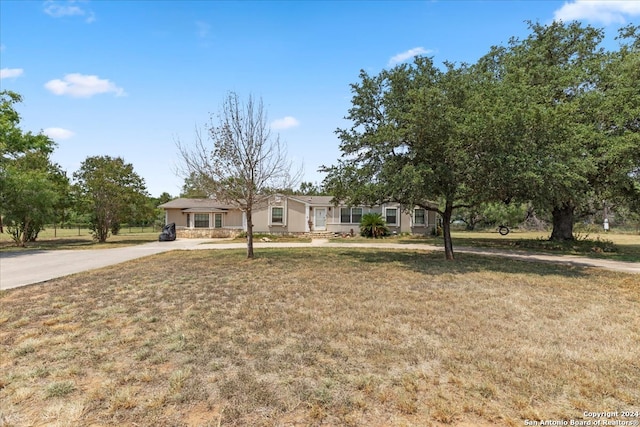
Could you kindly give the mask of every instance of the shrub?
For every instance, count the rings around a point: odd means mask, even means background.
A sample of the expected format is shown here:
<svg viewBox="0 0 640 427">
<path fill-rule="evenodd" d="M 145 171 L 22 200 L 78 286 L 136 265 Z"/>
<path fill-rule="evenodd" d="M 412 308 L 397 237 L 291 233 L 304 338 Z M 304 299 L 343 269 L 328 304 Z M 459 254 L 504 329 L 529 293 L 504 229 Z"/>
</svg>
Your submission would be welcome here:
<svg viewBox="0 0 640 427">
<path fill-rule="evenodd" d="M 385 222 L 381 214 L 375 213 L 369 213 L 362 216 L 360 227 L 360 234 L 365 237 L 372 238 L 378 238 L 386 236 L 390 234 Z"/>
</svg>

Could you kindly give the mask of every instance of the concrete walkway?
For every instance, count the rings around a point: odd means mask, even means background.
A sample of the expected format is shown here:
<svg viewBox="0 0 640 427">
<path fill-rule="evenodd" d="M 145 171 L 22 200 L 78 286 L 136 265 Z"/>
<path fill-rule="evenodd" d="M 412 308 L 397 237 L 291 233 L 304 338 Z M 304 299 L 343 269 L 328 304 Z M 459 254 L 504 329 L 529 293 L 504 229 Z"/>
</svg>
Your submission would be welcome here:
<svg viewBox="0 0 640 427">
<path fill-rule="evenodd" d="M 64 276 L 120 263 L 130 260 L 173 250 L 207 250 L 246 249 L 246 243 L 212 243 L 212 239 L 180 239 L 173 242 L 155 242 L 127 247 L 111 249 L 35 251 L 0 253 L 0 290 L 4 290 L 41 282 Z M 625 262 L 564 255 L 551 255 L 535 253 L 498 251 L 490 249 L 455 247 L 454 251 L 458 253 L 467 253 L 508 258 L 536 262 L 546 262 L 587 267 L 601 268 L 620 272 L 640 274 L 640 263 Z M 423 244 L 357 243 L 333 243 L 322 238 L 308 243 L 283 242 L 279 243 L 255 242 L 255 248 L 297 248 L 320 247 L 360 248 L 398 249 L 411 250 L 443 251 L 442 247 Z"/>
</svg>

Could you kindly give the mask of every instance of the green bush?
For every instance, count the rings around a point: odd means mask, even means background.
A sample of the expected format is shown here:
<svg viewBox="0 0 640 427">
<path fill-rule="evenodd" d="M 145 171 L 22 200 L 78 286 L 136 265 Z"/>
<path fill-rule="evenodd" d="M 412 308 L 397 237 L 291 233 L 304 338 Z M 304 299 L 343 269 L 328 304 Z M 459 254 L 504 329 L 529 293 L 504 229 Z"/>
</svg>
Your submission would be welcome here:
<svg viewBox="0 0 640 427">
<path fill-rule="evenodd" d="M 372 238 L 378 238 L 386 236 L 390 234 L 389 230 L 381 214 L 375 213 L 369 213 L 362 216 L 360 227 L 360 234 L 365 237 Z"/>
</svg>

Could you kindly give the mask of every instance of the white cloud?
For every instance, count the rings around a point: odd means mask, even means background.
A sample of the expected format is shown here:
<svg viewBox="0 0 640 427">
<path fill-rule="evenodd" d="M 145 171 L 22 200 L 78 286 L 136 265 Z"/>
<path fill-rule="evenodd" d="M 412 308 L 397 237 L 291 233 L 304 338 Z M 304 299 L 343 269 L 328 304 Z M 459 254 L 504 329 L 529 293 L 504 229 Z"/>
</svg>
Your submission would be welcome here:
<svg viewBox="0 0 640 427">
<path fill-rule="evenodd" d="M 282 130 L 287 129 L 298 126 L 300 124 L 298 120 L 291 116 L 284 116 L 286 117 L 280 119 L 274 120 L 271 124 L 271 128 L 278 130 Z"/>
<path fill-rule="evenodd" d="M 625 24 L 628 17 L 636 16 L 640 16 L 640 1 L 636 0 L 577 0 L 565 3 L 562 7 L 554 12 L 554 19 L 566 22 L 577 20 L 585 20 L 593 22 L 599 22 L 606 25 L 613 24 Z"/>
<path fill-rule="evenodd" d="M 403 52 L 396 55 L 391 58 L 388 63 L 388 66 L 392 66 L 396 64 L 401 63 L 416 56 L 428 54 L 433 52 L 433 50 L 424 49 L 423 47 L 416 47 Z"/>
<path fill-rule="evenodd" d="M 90 23 L 95 21 L 95 15 L 93 11 L 85 9 L 77 5 L 75 0 L 70 0 L 63 3 L 59 1 L 51 0 L 46 0 L 44 4 L 44 12 L 51 17 L 58 18 L 68 16 L 76 16 L 85 17 L 85 22 Z"/>
<path fill-rule="evenodd" d="M 22 75 L 24 70 L 19 68 L 9 69 L 11 68 L 4 68 L 0 70 L 0 79 L 10 78 L 14 78 Z"/>
<path fill-rule="evenodd" d="M 126 96 L 124 89 L 119 87 L 114 83 L 106 79 L 101 79 L 97 76 L 93 75 L 83 75 L 78 73 L 66 74 L 63 80 L 55 79 L 48 82 L 44 85 L 49 91 L 57 95 L 67 95 L 73 97 L 90 97 L 98 94 L 109 93 L 113 93 L 117 96 Z"/>
<path fill-rule="evenodd" d="M 47 128 L 42 131 L 47 136 L 55 140 L 63 140 L 68 139 L 74 136 L 75 134 L 74 132 L 66 129 L 53 127 L 54 128 Z"/>
</svg>

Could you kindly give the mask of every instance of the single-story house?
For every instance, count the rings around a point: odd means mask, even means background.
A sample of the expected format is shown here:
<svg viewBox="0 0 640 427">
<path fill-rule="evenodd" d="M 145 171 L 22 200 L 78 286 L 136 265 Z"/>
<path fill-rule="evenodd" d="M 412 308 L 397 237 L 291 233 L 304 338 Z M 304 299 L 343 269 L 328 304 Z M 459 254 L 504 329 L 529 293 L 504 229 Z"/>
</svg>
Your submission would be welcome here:
<svg viewBox="0 0 640 427">
<path fill-rule="evenodd" d="M 253 230 L 257 233 L 286 234 L 304 234 L 308 233 L 327 234 L 359 234 L 359 226 L 362 215 L 373 212 L 381 214 L 385 220 L 392 233 L 428 234 L 435 228 L 437 219 L 436 213 L 418 207 L 407 213 L 397 204 L 390 203 L 377 206 L 348 206 L 343 204 L 333 205 L 333 196 L 297 196 L 273 195 L 268 201 L 253 210 Z M 158 206 L 165 210 L 165 223 L 175 222 L 178 237 L 222 237 L 236 234 L 247 229 L 246 214 L 236 207 L 221 203 L 214 199 L 194 199 L 180 198 Z"/>
</svg>

